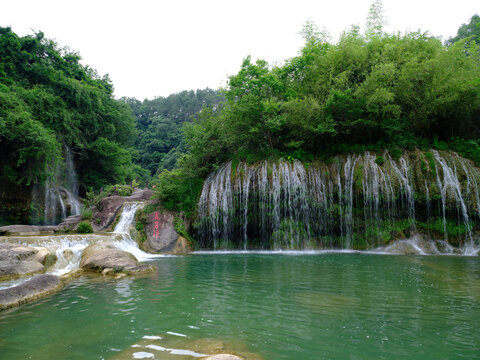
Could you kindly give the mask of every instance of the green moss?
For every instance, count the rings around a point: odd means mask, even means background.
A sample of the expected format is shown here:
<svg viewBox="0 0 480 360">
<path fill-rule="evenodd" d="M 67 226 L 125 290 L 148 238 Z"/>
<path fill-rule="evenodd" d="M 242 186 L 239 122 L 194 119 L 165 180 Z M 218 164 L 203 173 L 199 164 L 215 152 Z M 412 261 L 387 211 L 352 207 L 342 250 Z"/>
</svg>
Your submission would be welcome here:
<svg viewBox="0 0 480 360">
<path fill-rule="evenodd" d="M 175 216 L 173 224 L 176 232 L 187 240 L 192 248 L 195 248 L 196 243 L 195 241 L 190 235 L 187 230 L 185 226 L 184 220 L 182 218 Z"/>
<path fill-rule="evenodd" d="M 431 152 L 427 152 L 426 151 L 425 156 L 428 162 L 430 168 L 433 173 L 436 174 L 436 172 L 435 161 L 432 153 Z"/>
<path fill-rule="evenodd" d="M 135 215 L 135 228 L 137 231 L 137 242 L 139 243 L 143 243 L 146 241 L 147 237 L 146 231 L 146 227 L 148 224 L 148 217 L 145 212 L 145 208 L 137 210 L 137 211 Z"/>
</svg>

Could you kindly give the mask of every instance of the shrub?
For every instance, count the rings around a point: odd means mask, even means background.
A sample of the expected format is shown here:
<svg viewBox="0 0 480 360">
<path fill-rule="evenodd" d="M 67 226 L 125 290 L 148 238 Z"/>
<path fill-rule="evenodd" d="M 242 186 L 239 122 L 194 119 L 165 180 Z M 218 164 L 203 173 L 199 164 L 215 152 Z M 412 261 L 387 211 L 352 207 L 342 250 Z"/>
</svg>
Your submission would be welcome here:
<svg viewBox="0 0 480 360">
<path fill-rule="evenodd" d="M 77 229 L 77 233 L 85 234 L 86 233 L 93 233 L 93 229 L 89 221 L 83 221 L 79 223 Z"/>
<path fill-rule="evenodd" d="M 384 164 L 385 162 L 385 160 L 383 156 L 377 156 L 376 160 L 375 158 L 375 163 L 379 165 L 380 166 Z"/>
</svg>

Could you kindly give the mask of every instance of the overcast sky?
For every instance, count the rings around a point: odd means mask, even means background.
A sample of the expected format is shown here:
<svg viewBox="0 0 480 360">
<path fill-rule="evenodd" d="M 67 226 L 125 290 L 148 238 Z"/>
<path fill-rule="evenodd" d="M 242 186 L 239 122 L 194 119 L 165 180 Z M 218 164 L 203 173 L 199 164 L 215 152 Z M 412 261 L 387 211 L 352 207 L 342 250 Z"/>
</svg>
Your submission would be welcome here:
<svg viewBox="0 0 480 360">
<path fill-rule="evenodd" d="M 41 30 L 61 46 L 67 46 L 81 54 L 84 63 L 96 69 L 102 75 L 108 73 L 114 84 L 116 97 L 127 96 L 140 99 L 164 96 L 184 90 L 210 87 L 217 88 L 226 84 L 228 76 L 238 72 L 243 58 L 248 56 L 265 59 L 270 63 L 280 62 L 296 55 L 303 43 L 299 32 L 306 20 L 310 20 L 327 29 L 335 40 L 342 31 L 354 24 L 363 26 L 372 0 L 315 0 L 235 0 L 139 0 L 133 1 L 111 0 L 0 0 L 0 26 L 11 26 L 14 32 L 22 36 Z M 423 30 L 445 39 L 456 34 L 458 27 L 476 13 L 480 14 L 480 0 L 383 0 L 385 15 L 388 22 L 387 31 Z"/>
</svg>

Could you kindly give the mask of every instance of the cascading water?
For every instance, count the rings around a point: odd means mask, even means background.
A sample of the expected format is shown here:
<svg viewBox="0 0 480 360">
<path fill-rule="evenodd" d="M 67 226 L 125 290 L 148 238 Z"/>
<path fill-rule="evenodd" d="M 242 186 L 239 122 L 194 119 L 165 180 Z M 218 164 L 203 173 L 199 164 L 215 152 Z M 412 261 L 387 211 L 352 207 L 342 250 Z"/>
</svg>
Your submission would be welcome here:
<svg viewBox="0 0 480 360">
<path fill-rule="evenodd" d="M 153 258 L 166 256 L 164 255 L 150 254 L 143 251 L 139 248 L 137 243 L 132 239 L 129 232 L 133 225 L 136 211 L 144 206 L 145 204 L 141 202 L 127 202 L 124 203 L 122 212 L 119 220 L 113 232 L 114 236 L 113 244 L 119 249 L 130 253 L 136 257 L 140 261 L 144 261 Z"/>
<path fill-rule="evenodd" d="M 196 237 L 201 247 L 219 249 L 232 248 L 243 249 L 368 248 L 384 245 L 395 239 L 412 236 L 420 231 L 427 232 L 439 240 L 447 240 L 447 231 L 454 235 L 457 245 L 463 245 L 465 250 L 475 247 L 471 214 L 480 215 L 480 203 L 477 185 L 480 180 L 480 173 L 469 161 L 451 153 L 424 153 L 418 151 L 404 154 L 396 160 L 386 151 L 381 157 L 373 154 L 338 156 L 328 164 L 312 163 L 307 166 L 298 161 L 266 161 L 253 165 L 240 163 L 234 167 L 230 161 L 208 177 L 204 184 L 198 206 L 198 216 L 194 225 Z M 456 208 L 459 217 L 452 216 Z"/>
<path fill-rule="evenodd" d="M 55 254 L 57 258 L 56 263 L 49 268 L 46 273 L 60 276 L 79 269 L 80 260 L 84 249 L 89 245 L 95 243 L 108 242 L 112 242 L 116 248 L 130 253 L 136 257 L 138 261 L 144 261 L 155 258 L 168 256 L 172 255 L 150 254 L 139 249 L 138 245 L 131 237 L 129 232 L 133 225 L 136 211 L 145 205 L 141 202 L 128 202 L 123 205 L 123 209 L 118 223 L 112 233 L 80 235 L 66 235 L 36 236 L 0 237 L 0 241 L 15 243 L 31 246 L 38 248 L 46 248 L 51 254 Z M 23 278 L 1 283 L 0 289 L 12 287 L 24 282 L 32 277 L 25 277 Z"/>
<path fill-rule="evenodd" d="M 73 157 L 69 148 L 65 145 L 65 162 L 64 166 L 65 172 L 58 168 L 54 183 L 48 181 L 45 187 L 44 216 L 44 224 L 48 224 L 51 225 L 60 223 L 65 217 L 73 215 L 79 215 L 81 211 L 81 204 L 78 198 L 78 180 L 73 161 Z"/>
</svg>

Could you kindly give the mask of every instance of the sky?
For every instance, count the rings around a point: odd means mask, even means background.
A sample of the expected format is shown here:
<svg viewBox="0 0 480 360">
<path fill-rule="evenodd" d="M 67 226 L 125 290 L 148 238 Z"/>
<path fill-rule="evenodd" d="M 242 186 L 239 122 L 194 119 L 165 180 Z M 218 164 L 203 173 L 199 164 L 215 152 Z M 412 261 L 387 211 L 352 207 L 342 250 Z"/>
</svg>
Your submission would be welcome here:
<svg viewBox="0 0 480 360">
<path fill-rule="evenodd" d="M 0 0 L 0 26 L 9 26 L 20 36 L 30 35 L 37 31 L 43 31 L 47 38 L 54 39 L 61 48 L 67 46 L 81 55 L 83 64 L 96 69 L 100 75 L 109 74 L 115 89 L 114 93 L 117 98 L 124 96 L 136 98 L 140 100 L 164 96 L 182 91 L 226 86 L 229 76 L 237 73 L 244 58 L 249 55 L 254 59 L 265 59 L 271 64 L 278 64 L 297 55 L 303 43 L 300 31 L 307 20 L 313 21 L 321 28 L 327 29 L 335 42 L 341 33 L 353 24 L 364 26 L 372 0 L 297 0 L 293 1 L 275 0 L 90 0 L 75 1 L 67 0 Z M 473 0 L 383 0 L 388 32 L 399 32 L 422 30 L 445 39 L 456 35 L 459 26 L 468 22 L 475 13 L 480 14 L 480 0 Z"/>
</svg>

